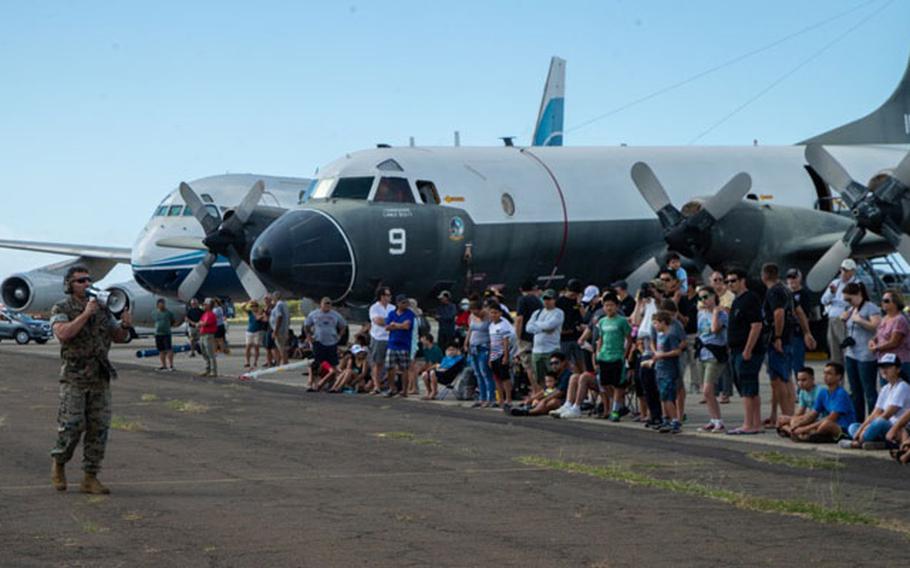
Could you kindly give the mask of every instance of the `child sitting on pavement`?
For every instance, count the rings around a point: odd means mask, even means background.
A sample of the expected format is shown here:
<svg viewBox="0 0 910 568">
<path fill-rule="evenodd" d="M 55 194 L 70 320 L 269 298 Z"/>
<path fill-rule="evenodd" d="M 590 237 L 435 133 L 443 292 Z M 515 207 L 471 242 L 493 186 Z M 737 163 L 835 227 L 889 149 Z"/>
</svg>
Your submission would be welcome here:
<svg viewBox="0 0 910 568">
<path fill-rule="evenodd" d="M 783 437 L 790 437 L 792 429 L 809 423 L 809 413 L 814 407 L 817 397 L 824 387 L 815 383 L 814 369 L 810 367 L 805 367 L 797 371 L 797 383 L 798 387 L 797 400 L 797 410 L 794 416 L 782 415 L 778 417 L 777 432 Z"/>
<path fill-rule="evenodd" d="M 339 372 L 336 380 L 329 392 L 336 393 L 342 392 L 349 388 L 348 392 L 358 393 L 363 389 L 369 375 L 369 365 L 367 360 L 368 350 L 364 345 L 356 344 L 343 356 L 339 366 Z"/>
<path fill-rule="evenodd" d="M 451 386 L 464 368 L 465 364 L 465 360 L 457 344 L 453 343 L 446 348 L 445 356 L 437 363 L 432 363 L 421 375 L 428 394 L 421 399 L 426 400 L 434 400 L 438 395 L 438 385 L 441 384 L 447 387 Z M 427 337 L 432 341 L 432 336 Z"/>
<path fill-rule="evenodd" d="M 812 410 L 807 413 L 807 423 L 792 429 L 790 437 L 796 441 L 819 443 L 835 443 L 841 439 L 848 436 L 847 431 L 848 426 L 855 422 L 855 413 L 851 398 L 842 386 L 844 367 L 840 363 L 830 362 L 825 365 L 823 375 L 826 388 L 819 393 Z"/>
<path fill-rule="evenodd" d="M 901 379 L 901 359 L 893 353 L 887 353 L 882 355 L 877 364 L 881 375 L 886 381 L 879 393 L 874 409 L 862 423 L 852 423 L 847 430 L 852 440 L 843 444 L 845 447 L 869 449 L 884 449 L 886 445 L 886 433 L 910 410 L 910 386 Z"/>
<path fill-rule="evenodd" d="M 557 377 L 555 373 L 551 372 L 547 372 L 544 378 L 544 384 L 545 388 L 529 396 L 522 405 L 511 407 L 510 414 L 514 416 L 528 416 L 531 410 L 535 408 L 542 401 L 557 394 Z"/>
</svg>

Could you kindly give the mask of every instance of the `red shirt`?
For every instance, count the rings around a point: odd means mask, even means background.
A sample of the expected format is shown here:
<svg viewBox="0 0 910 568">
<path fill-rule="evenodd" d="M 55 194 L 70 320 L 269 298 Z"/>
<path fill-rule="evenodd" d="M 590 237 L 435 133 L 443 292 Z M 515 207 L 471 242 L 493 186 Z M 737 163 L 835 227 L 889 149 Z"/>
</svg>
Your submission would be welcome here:
<svg viewBox="0 0 910 568">
<path fill-rule="evenodd" d="M 212 311 L 205 311 L 198 322 L 198 327 L 200 334 L 215 334 L 217 330 L 217 319 L 215 315 Z"/>
</svg>

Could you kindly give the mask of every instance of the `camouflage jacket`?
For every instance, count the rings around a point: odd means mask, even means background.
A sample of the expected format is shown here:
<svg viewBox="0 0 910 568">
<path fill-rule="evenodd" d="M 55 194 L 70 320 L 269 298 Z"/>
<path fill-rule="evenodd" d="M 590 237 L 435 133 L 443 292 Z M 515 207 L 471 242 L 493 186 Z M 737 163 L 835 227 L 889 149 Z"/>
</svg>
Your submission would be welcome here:
<svg viewBox="0 0 910 568">
<path fill-rule="evenodd" d="M 63 363 L 61 370 L 61 381 L 84 385 L 101 383 L 117 376 L 116 371 L 108 359 L 108 354 L 112 341 L 112 332 L 119 324 L 108 310 L 99 308 L 74 338 L 65 343 L 61 342 L 61 356 Z M 51 325 L 73 321 L 83 312 L 85 303 L 68 294 L 67 297 L 53 306 L 50 321 Z"/>
</svg>

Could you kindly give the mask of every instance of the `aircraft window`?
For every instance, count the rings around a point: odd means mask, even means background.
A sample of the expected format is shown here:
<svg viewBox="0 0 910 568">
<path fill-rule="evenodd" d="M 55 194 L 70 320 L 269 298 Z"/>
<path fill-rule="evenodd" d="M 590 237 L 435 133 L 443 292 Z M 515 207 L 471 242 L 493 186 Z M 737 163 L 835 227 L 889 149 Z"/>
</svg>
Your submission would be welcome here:
<svg viewBox="0 0 910 568">
<path fill-rule="evenodd" d="M 210 215 L 220 219 L 221 217 L 220 212 L 216 206 L 210 204 L 205 206 Z"/>
<path fill-rule="evenodd" d="M 183 211 L 183 216 L 188 217 L 193 216 L 193 213 L 190 207 L 188 206 L 186 206 Z"/>
<path fill-rule="evenodd" d="M 373 184 L 373 177 L 351 177 L 349 178 L 340 178 L 332 194 L 333 198 L 353 199 L 362 200 L 366 200 L 369 194 Z"/>
<path fill-rule="evenodd" d="M 168 210 L 168 206 L 159 206 L 155 214 L 155 216 L 166 216 Z"/>
<path fill-rule="evenodd" d="M 330 190 L 338 178 L 325 178 L 320 180 L 319 180 L 312 192 L 311 198 L 315 199 L 326 198 L 330 195 Z"/>
<path fill-rule="evenodd" d="M 210 194 L 204 193 L 200 196 L 204 202 L 209 203 L 214 203 L 214 201 Z"/>
<path fill-rule="evenodd" d="M 429 181 L 418 180 L 416 183 L 417 189 L 423 203 L 428 204 L 439 204 L 440 200 L 438 192 L 433 182 Z"/>
<path fill-rule="evenodd" d="M 395 178 L 390 177 L 386 178 L 381 178 L 375 194 L 373 200 L 377 202 L 414 203 L 414 197 L 408 182 L 405 178 Z"/>
<path fill-rule="evenodd" d="M 513 216 L 515 212 L 515 205 L 514 201 L 512 197 L 509 193 L 503 193 L 501 197 L 501 203 L 503 210 L 507 216 Z"/>
<path fill-rule="evenodd" d="M 377 165 L 377 169 L 384 171 L 398 171 L 400 172 L 404 170 L 397 161 L 393 159 L 388 159 L 384 161 Z"/>
<path fill-rule="evenodd" d="M 184 207 L 181 205 L 172 205 L 170 207 L 167 215 L 170 217 L 176 216 L 180 216 Z"/>
</svg>

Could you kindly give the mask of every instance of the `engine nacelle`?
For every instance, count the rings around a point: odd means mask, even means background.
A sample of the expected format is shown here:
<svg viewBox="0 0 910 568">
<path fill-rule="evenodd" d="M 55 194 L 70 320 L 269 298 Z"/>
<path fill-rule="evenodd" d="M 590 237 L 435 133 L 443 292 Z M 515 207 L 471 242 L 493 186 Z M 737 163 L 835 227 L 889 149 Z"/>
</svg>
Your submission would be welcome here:
<svg viewBox="0 0 910 568">
<path fill-rule="evenodd" d="M 63 280 L 62 275 L 50 273 L 40 269 L 22 273 L 13 274 L 5 279 L 0 284 L 0 297 L 5 305 L 12 310 L 33 313 L 47 313 L 59 301 L 64 297 Z"/>
<path fill-rule="evenodd" d="M 158 296 L 147 291 L 134 281 L 127 281 L 110 286 L 105 290 L 110 293 L 109 305 L 120 310 L 114 313 L 118 316 L 124 307 L 131 311 L 134 327 L 154 327 L 154 322 L 152 317 L 156 307 Z M 177 322 L 176 325 L 180 325 L 185 320 L 185 304 L 166 298 L 166 308 L 172 312 Z"/>
</svg>

